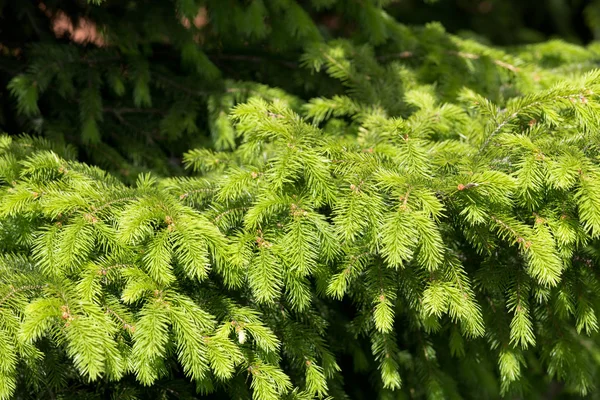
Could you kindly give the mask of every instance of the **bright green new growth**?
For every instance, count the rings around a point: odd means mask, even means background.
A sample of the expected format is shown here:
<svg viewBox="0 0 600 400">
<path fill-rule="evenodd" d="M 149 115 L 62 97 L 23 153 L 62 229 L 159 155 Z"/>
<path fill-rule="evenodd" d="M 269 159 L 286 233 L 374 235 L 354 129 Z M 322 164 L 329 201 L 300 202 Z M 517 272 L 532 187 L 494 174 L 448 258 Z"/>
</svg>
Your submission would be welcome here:
<svg viewBox="0 0 600 400">
<path fill-rule="evenodd" d="M 598 244 L 600 229 L 600 71 L 591 69 L 599 50 L 552 42 L 506 52 L 446 34 L 438 24 L 413 29 L 397 24 L 373 1 L 361 15 L 372 45 L 393 42 L 390 52 L 342 39 L 324 40 L 297 3 L 281 0 L 293 34 L 305 40 L 301 65 L 321 80 L 341 85 L 307 101 L 285 91 L 253 82 L 223 81 L 223 93 L 204 96 L 206 110 L 186 96 L 161 119 L 159 130 L 170 136 L 198 133 L 197 114 L 206 112 L 212 145 L 187 151 L 182 162 L 191 174 L 175 178 L 144 172 L 132 186 L 99 168 L 77 162 L 73 149 L 41 138 L 0 136 L 0 399 L 39 397 L 58 392 L 61 398 L 193 398 L 194 394 L 256 399 L 369 398 L 489 398 L 518 395 L 528 398 L 547 391 L 547 378 L 564 386 L 566 393 L 593 395 L 600 373 Z M 37 116 L 41 73 L 33 69 L 10 81 L 20 114 Z M 100 144 L 99 87 L 81 93 L 81 141 Z M 156 104 L 148 85 L 160 76 L 141 60 L 132 71 L 134 103 L 142 109 Z M 211 78 L 219 73 L 195 44 L 182 44 L 183 59 Z M 249 37 L 266 37 L 268 25 L 254 23 L 266 13 L 263 2 L 253 1 L 243 29 Z M 119 92 L 118 76 L 111 76 L 112 90 Z M 359 389 L 351 382 L 359 376 L 367 386 Z M 572 49 L 572 59 L 561 59 L 564 49 Z M 334 2 L 313 1 L 318 9 Z"/>
<path fill-rule="evenodd" d="M 257 97 L 235 108 L 231 117 L 242 143 L 232 152 L 189 151 L 185 163 L 201 173 L 197 178 L 158 178 L 142 174 L 134 187 L 127 187 L 101 171 L 58 156 L 37 139 L 2 137 L 2 232 L 12 250 L 3 256 L 2 341 L 2 398 L 8 398 L 15 389 L 18 364 L 31 370 L 45 357 L 36 344 L 47 339 L 63 350 L 83 379 L 117 381 L 130 373 L 143 385 L 150 385 L 170 372 L 166 359 L 173 357 L 202 393 L 224 384 L 235 388 L 238 371 L 248 370 L 255 399 L 278 399 L 297 385 L 296 396 L 322 396 L 340 388 L 336 378 L 340 371 L 328 344 L 323 308 L 335 307 L 330 299 L 352 298 L 358 313 L 351 325 L 356 334 L 368 336 L 384 389 L 401 389 L 403 374 L 415 375 L 429 383 L 421 390 L 447 397 L 450 372 L 440 369 L 431 340 L 449 329 L 451 354 L 465 358 L 476 346 L 488 349 L 483 357 L 498 366 L 502 393 L 519 386 L 527 378 L 525 353 L 533 345 L 541 352 L 543 369 L 583 394 L 593 386 L 592 361 L 583 349 L 595 343 L 582 338 L 599 330 L 594 308 L 599 280 L 589 267 L 592 242 L 600 233 L 600 172 L 596 160 L 598 137 L 598 71 L 510 101 L 504 110 L 467 91 L 458 104 L 441 104 L 420 87 L 406 94 L 405 102 L 417 108 L 408 118 L 389 118 L 382 109 L 363 110 L 350 99 L 343 100 L 359 129 L 356 138 L 311 123 L 339 111 L 340 100 L 317 99 L 307 105 L 304 119 L 280 101 L 269 102 Z M 408 330 L 422 337 L 421 354 L 400 349 L 396 336 Z M 281 365 L 302 379 L 293 383 Z M 395 323 L 400 315 L 409 325 Z"/>
</svg>

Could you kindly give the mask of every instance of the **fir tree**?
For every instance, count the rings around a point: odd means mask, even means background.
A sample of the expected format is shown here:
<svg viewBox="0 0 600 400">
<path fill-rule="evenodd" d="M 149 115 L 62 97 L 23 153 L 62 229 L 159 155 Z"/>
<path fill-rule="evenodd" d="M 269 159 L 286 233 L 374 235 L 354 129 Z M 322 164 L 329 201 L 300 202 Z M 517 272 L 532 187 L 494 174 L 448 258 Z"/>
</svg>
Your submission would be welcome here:
<svg viewBox="0 0 600 400">
<path fill-rule="evenodd" d="M 56 0 L 34 5 L 0 1 L 0 12 L 15 25 L 0 34 L 3 72 L 11 98 L 3 97 L 5 126 L 30 131 L 28 135 L 0 135 L 0 399 L 21 398 L 199 398 L 270 399 L 540 398 L 550 391 L 593 398 L 598 395 L 599 364 L 600 256 L 600 71 L 595 69 L 600 52 L 596 43 L 583 48 L 558 41 L 502 49 L 447 33 L 440 24 L 411 27 L 399 23 L 386 12 L 387 1 L 187 1 L 70 3 Z M 55 37 L 51 21 L 61 15 L 95 25 L 102 38 L 83 45 Z"/>
</svg>

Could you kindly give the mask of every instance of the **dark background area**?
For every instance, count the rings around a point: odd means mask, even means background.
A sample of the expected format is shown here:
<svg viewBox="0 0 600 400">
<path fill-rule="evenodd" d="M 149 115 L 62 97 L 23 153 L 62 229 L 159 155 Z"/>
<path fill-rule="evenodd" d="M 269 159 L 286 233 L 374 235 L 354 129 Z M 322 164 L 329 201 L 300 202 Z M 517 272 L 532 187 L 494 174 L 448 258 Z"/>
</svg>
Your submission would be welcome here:
<svg viewBox="0 0 600 400">
<path fill-rule="evenodd" d="M 409 24 L 422 24 L 433 21 L 439 21 L 452 33 L 471 35 L 475 34 L 481 39 L 497 45 L 508 45 L 543 41 L 552 38 L 559 38 L 579 44 L 585 44 L 598 37 L 600 2 L 585 0 L 544 0 L 540 1 L 524 0 L 440 0 L 433 2 L 418 0 L 399 0 L 390 4 L 388 10 L 398 21 Z"/>
</svg>

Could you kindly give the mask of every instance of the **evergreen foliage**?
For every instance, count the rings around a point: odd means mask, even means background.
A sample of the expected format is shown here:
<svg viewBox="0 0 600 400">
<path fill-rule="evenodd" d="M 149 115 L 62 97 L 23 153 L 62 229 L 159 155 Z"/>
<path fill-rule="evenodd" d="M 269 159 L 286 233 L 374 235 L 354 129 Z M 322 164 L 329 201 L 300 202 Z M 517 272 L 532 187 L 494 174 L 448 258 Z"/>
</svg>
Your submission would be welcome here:
<svg viewBox="0 0 600 400">
<path fill-rule="evenodd" d="M 29 135 L 0 135 L 0 399 L 23 398 L 99 399 L 194 398 L 273 399 L 542 398 L 548 392 L 596 398 L 600 376 L 600 340 L 597 312 L 600 308 L 600 70 L 595 69 L 600 53 L 597 43 L 581 48 L 558 40 L 503 49 L 447 33 L 439 23 L 413 27 L 400 24 L 385 11 L 388 1 L 283 0 L 240 2 L 157 1 L 76 3 L 48 0 L 41 7 L 0 0 L 0 15 L 31 22 L 0 34 L 3 72 L 10 94 L 3 92 L 3 126 L 31 131 Z M 53 37 L 49 18 L 60 10 L 95 21 L 105 41 L 80 45 Z M 29 41 L 40 40 L 15 53 L 17 40 Z M 332 14 L 344 17 L 339 26 L 326 21 Z"/>
</svg>

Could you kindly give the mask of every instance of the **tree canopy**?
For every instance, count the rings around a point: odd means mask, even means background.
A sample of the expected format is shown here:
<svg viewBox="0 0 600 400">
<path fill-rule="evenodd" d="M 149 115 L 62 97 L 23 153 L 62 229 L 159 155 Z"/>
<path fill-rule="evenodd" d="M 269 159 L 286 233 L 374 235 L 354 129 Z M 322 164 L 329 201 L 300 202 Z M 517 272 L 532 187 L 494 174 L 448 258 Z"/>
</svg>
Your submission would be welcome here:
<svg viewBox="0 0 600 400">
<path fill-rule="evenodd" d="M 448 33 L 441 23 L 402 24 L 395 1 L 278 0 L 78 1 L 0 2 L 0 126 L 9 133 L 0 136 L 0 399 L 196 399 L 442 399 L 599 397 L 600 219 L 600 45 L 578 45 L 557 39 L 498 48 L 474 34 Z M 412 3 L 415 14 L 431 5 Z"/>
</svg>

